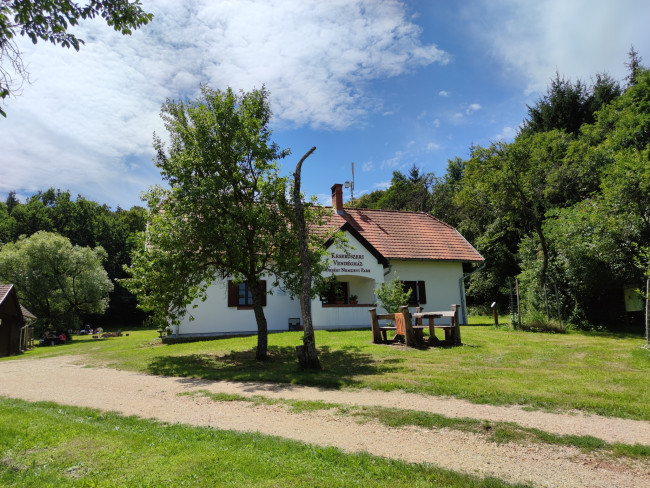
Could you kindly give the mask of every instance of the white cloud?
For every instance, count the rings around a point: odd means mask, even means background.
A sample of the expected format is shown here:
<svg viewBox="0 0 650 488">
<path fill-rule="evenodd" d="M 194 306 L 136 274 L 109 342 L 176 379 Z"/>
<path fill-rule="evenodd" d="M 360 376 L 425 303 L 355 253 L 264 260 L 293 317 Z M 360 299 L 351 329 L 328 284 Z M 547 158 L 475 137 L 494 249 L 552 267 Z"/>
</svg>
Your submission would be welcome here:
<svg viewBox="0 0 650 488">
<path fill-rule="evenodd" d="M 435 119 L 433 122 L 433 124 L 435 128 L 439 128 L 440 127 L 440 123 L 439 119 Z"/>
<path fill-rule="evenodd" d="M 543 92 L 556 71 L 572 79 L 578 78 L 588 81 L 595 74 L 606 70 L 617 79 L 622 79 L 626 72 L 624 65 L 626 54 L 632 44 L 642 53 L 650 53 L 650 37 L 648 33 L 647 22 L 650 17 L 650 3 L 645 0 L 629 0 L 622 2 L 612 2 L 608 0 L 541 0 L 534 2 L 519 0 L 495 0 L 482 3 L 474 2 L 465 11 L 465 16 L 473 25 L 475 35 L 495 60 L 506 68 L 505 76 L 510 78 L 514 75 L 524 77 L 527 94 Z"/>
<path fill-rule="evenodd" d="M 512 127 L 507 126 L 502 129 L 501 133 L 500 133 L 493 138 L 496 140 L 501 140 L 510 141 L 514 140 L 514 139 L 517 134 L 517 129 Z"/>
<path fill-rule="evenodd" d="M 394 153 L 394 154 L 391 158 L 385 159 L 381 162 L 380 169 L 392 169 L 400 167 L 404 164 L 404 158 L 409 155 L 405 151 L 399 150 Z"/>
<path fill-rule="evenodd" d="M 437 143 L 429 142 L 426 147 L 426 151 L 429 152 L 431 152 L 439 150 L 441 146 L 438 144 Z"/>
<path fill-rule="evenodd" d="M 450 96 L 450 92 L 443 90 L 442 90 L 438 92 L 438 95 L 441 97 L 448 97 Z"/>
<path fill-rule="evenodd" d="M 136 194 L 148 185 L 156 171 L 152 164 L 152 133 L 165 134 L 159 115 L 160 105 L 167 98 L 183 99 L 196 96 L 200 83 L 246 90 L 265 84 L 270 91 L 276 126 L 343 129 L 360 122 L 366 114 L 382 109 L 365 91 L 368 81 L 397 76 L 434 63 L 446 63 L 449 55 L 435 46 L 420 41 L 421 29 L 409 17 L 400 1 L 347 0 L 287 2 L 280 0 L 235 0 L 180 2 L 173 0 L 143 0 L 143 7 L 156 15 L 153 22 L 129 36 L 118 35 L 100 19 L 84 22 L 75 31 L 87 42 L 78 53 L 43 43 L 34 46 L 22 37 L 19 42 L 34 83 L 24 89 L 23 96 L 10 100 L 6 108 L 9 116 L 0 133 L 4 164 L 0 193 L 15 189 L 32 191 L 54 185 L 88 194 L 94 188 L 92 197 L 113 204 L 122 200 L 120 193 Z"/>
<path fill-rule="evenodd" d="M 373 184 L 374 188 L 383 190 L 386 189 L 391 186 L 391 181 L 383 181 L 385 182 L 380 182 Z"/>
<path fill-rule="evenodd" d="M 482 108 L 481 105 L 480 105 L 476 103 L 473 103 L 469 105 L 465 112 L 469 115 L 470 114 L 479 110 Z"/>
<path fill-rule="evenodd" d="M 362 171 L 365 172 L 369 172 L 373 170 L 374 165 L 372 161 L 367 161 L 369 162 L 364 162 L 362 165 Z"/>
</svg>

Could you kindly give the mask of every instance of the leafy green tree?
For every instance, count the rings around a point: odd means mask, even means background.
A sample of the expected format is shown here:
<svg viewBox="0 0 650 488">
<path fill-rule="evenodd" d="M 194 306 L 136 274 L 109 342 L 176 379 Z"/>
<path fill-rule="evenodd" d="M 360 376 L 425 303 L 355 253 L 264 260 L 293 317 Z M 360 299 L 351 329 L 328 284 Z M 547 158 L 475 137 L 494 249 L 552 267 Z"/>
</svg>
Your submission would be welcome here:
<svg viewBox="0 0 650 488">
<path fill-rule="evenodd" d="M 593 122 L 595 112 L 616 98 L 621 94 L 620 85 L 607 74 L 598 74 L 593 86 L 589 87 L 580 80 L 573 82 L 562 77 L 557 73 L 549 86 L 546 95 L 541 98 L 532 106 L 528 106 L 528 117 L 524 122 L 522 133 L 541 132 L 546 132 L 554 130 L 563 130 L 572 135 L 578 135 L 583 124 Z"/>
<path fill-rule="evenodd" d="M 395 273 L 392 280 L 382 282 L 375 290 L 375 294 L 385 311 L 390 314 L 400 312 L 400 306 L 408 305 L 411 294 L 411 290 L 405 288 L 404 284 Z"/>
<path fill-rule="evenodd" d="M 70 0 L 5 0 L 0 3 L 0 100 L 4 99 L 15 91 L 28 76 L 15 40 L 18 35 L 26 36 L 35 44 L 40 40 L 68 48 L 73 47 L 77 52 L 84 41 L 68 30 L 76 25 L 82 20 L 91 19 L 99 16 L 117 31 L 124 35 L 128 34 L 152 20 L 153 15 L 142 10 L 139 0 L 88 0 L 83 7 Z M 5 112 L 0 108 L 0 115 L 6 116 Z"/>
<path fill-rule="evenodd" d="M 19 205 L 20 202 L 16 196 L 16 192 L 14 191 L 10 191 L 6 200 L 7 210 L 10 215 L 12 211 L 15 206 Z"/>
<path fill-rule="evenodd" d="M 408 176 L 398 171 L 394 171 L 391 181 L 391 185 L 385 192 L 382 197 L 377 203 L 377 208 L 393 210 L 416 211 L 428 212 L 429 208 L 430 190 L 433 179 L 433 174 L 429 173 L 422 173 L 418 167 L 414 165 L 410 168 Z"/>
<path fill-rule="evenodd" d="M 106 310 L 108 303 L 108 294 L 114 288 L 102 265 L 102 261 L 107 257 L 101 246 L 94 249 L 72 245 L 69 240 L 57 234 L 41 231 L 29 237 L 22 237 L 15 243 L 9 243 L 0 248 L 0 281 L 14 284 L 21 300 L 38 318 L 41 324 L 68 327 L 77 325 L 80 316 L 86 314 L 101 314 Z"/>
<path fill-rule="evenodd" d="M 0 202 L 0 246 L 5 243 L 13 241 L 15 239 L 16 229 L 16 224 L 15 219 L 11 216 L 7 206 L 5 203 Z"/>
<path fill-rule="evenodd" d="M 169 320 L 173 324 L 179 324 L 192 300 L 205 297 L 206 288 L 216 279 L 232 278 L 249 286 L 258 330 L 257 359 L 264 360 L 267 355 L 267 324 L 263 307 L 264 292 L 257 283 L 264 277 L 281 275 L 282 254 L 298 256 L 298 242 L 289 225 L 293 217 L 287 216 L 284 209 L 292 208 L 287 199 L 288 180 L 279 176 L 277 161 L 290 153 L 280 149 L 271 139 L 268 93 L 264 88 L 236 94 L 230 89 L 221 91 L 202 86 L 200 98 L 188 103 L 169 101 L 163 105 L 162 115 L 170 137 L 169 153 L 160 138 L 155 137 L 156 163 L 170 189 L 152 188 L 146 196 L 149 207 L 149 228 L 134 252 L 126 286 L 137 295 L 144 310 L 150 311 L 161 324 Z"/>
<path fill-rule="evenodd" d="M 487 206 L 498 217 L 504 218 L 521 227 L 524 233 L 532 232 L 536 235 L 542 256 L 542 265 L 540 269 L 540 279 L 542 286 L 545 284 L 549 258 L 549 251 L 543 227 L 546 212 L 552 207 L 549 201 L 549 195 L 553 188 L 548 181 L 553 181 L 556 171 L 561 167 L 571 138 L 560 130 L 519 136 L 512 145 L 501 142 L 492 144 L 489 148 L 478 147 L 473 150 L 471 159 L 467 163 L 462 188 L 457 197 L 459 203 L 469 208 Z"/>
<path fill-rule="evenodd" d="M 462 179 L 464 174 L 465 162 L 462 158 L 457 157 L 449 160 L 446 172 L 444 176 L 440 178 L 432 177 L 432 181 L 429 212 L 436 217 L 457 228 L 462 219 L 461 211 L 454 197 L 460 189 Z"/>
<path fill-rule="evenodd" d="M 632 44 L 628 53 L 628 62 L 624 64 L 628 68 L 629 72 L 626 78 L 629 85 L 633 85 L 637 82 L 636 78 L 639 73 L 643 70 L 643 66 L 641 65 L 642 59 Z"/>
<path fill-rule="evenodd" d="M 52 209 L 43 203 L 38 194 L 33 196 L 24 204 L 15 206 L 10 215 L 16 220 L 16 229 L 17 235 L 31 235 L 38 231 L 42 230 L 50 232 L 54 229 L 52 218 Z"/>
</svg>

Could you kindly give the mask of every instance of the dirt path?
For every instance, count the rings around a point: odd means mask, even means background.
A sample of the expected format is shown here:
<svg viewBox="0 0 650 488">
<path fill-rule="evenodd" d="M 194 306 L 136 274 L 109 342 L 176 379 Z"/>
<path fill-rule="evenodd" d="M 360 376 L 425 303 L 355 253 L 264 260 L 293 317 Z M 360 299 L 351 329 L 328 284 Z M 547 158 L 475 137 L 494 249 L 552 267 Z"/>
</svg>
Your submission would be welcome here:
<svg viewBox="0 0 650 488">
<path fill-rule="evenodd" d="M 124 371 L 83 367 L 81 357 L 63 356 L 52 358 L 0 362 L 0 395 L 32 401 L 53 401 L 64 404 L 91 407 L 166 421 L 244 431 L 255 431 L 310 443 L 337 447 L 349 452 L 366 451 L 375 455 L 402 459 L 409 462 L 430 462 L 446 468 L 485 476 L 490 475 L 513 482 L 529 482 L 536 486 L 553 487 L 650 487 L 650 462 L 603 459 L 582 453 L 577 449 L 538 444 L 494 444 L 475 434 L 446 429 L 390 428 L 376 422 L 358 423 L 352 418 L 325 411 L 297 414 L 288 412 L 282 405 L 254 405 L 248 402 L 215 402 L 205 397 L 179 394 L 198 390 L 291 399 L 316 400 L 353 405 L 375 405 L 433 412 L 452 417 L 466 417 L 499 421 L 503 420 L 560 434 L 592 435 L 610 442 L 650 444 L 650 423 L 578 414 L 565 415 L 526 411 L 517 407 L 497 407 L 471 404 L 465 401 L 396 392 L 356 391 L 334 391 L 315 388 L 272 384 L 216 382 L 192 379 L 159 377 Z"/>
</svg>

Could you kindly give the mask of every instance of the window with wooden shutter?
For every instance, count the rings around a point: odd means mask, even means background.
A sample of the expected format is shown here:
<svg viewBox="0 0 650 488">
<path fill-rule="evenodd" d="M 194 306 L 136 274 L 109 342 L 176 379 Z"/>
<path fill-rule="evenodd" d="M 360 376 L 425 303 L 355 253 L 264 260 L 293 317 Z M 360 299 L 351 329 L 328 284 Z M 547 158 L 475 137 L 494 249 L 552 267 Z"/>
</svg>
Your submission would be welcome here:
<svg viewBox="0 0 650 488">
<path fill-rule="evenodd" d="M 248 309 L 253 306 L 251 290 L 246 283 L 235 284 L 232 280 L 228 280 L 228 307 L 235 307 L 243 309 Z M 258 285 L 262 294 L 262 306 L 267 306 L 266 297 L 266 280 L 259 280 Z"/>
<path fill-rule="evenodd" d="M 426 304 L 426 297 L 425 282 L 423 281 L 418 281 L 418 301 L 420 305 L 422 304 Z"/>
<path fill-rule="evenodd" d="M 409 303 L 410 306 L 416 306 L 426 304 L 426 298 L 425 281 L 402 281 L 404 290 L 410 292 Z"/>
<path fill-rule="evenodd" d="M 238 286 L 234 284 L 233 280 L 228 280 L 228 307 L 237 307 L 238 303 Z"/>
</svg>

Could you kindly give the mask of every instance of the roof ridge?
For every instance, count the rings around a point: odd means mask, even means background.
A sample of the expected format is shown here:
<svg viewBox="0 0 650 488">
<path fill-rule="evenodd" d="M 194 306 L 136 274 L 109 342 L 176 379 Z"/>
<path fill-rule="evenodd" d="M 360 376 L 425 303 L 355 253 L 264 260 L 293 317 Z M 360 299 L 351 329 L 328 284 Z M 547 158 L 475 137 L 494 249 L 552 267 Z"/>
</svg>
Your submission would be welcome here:
<svg viewBox="0 0 650 488">
<path fill-rule="evenodd" d="M 423 211 L 412 211 L 404 210 L 382 209 L 358 208 L 344 207 L 344 211 L 350 210 L 363 211 L 377 212 L 392 213 L 411 214 L 420 215 L 420 214 L 425 215 L 429 215 L 439 220 L 439 219 L 428 213 Z M 334 208 L 332 207 L 325 207 L 328 208 Z"/>
</svg>

